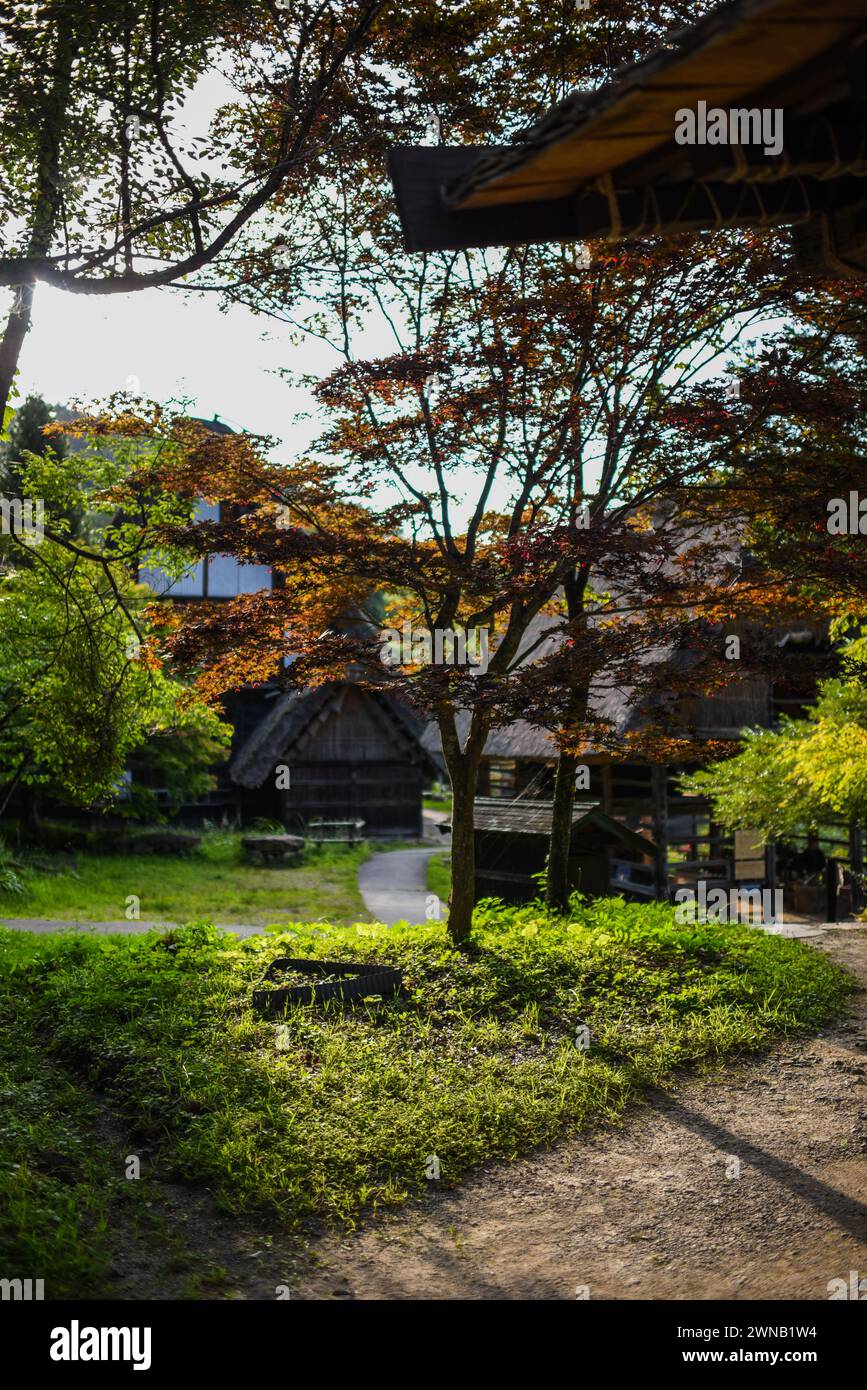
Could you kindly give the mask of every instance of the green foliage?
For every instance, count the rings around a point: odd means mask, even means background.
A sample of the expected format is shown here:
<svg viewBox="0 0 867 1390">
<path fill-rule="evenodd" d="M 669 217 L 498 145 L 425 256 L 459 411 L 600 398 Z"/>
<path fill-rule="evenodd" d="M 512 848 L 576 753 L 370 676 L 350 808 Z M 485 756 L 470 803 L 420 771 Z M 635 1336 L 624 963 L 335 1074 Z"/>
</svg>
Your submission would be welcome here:
<svg viewBox="0 0 867 1390">
<path fill-rule="evenodd" d="M 9 933 L 0 944 L 0 1180 L 0 1256 L 4 1277 L 44 1278 L 47 1297 L 88 1297 L 103 1291 L 108 1262 L 105 1246 L 105 1205 L 111 1182 L 104 1159 L 104 1146 L 94 1142 L 90 1129 L 93 1107 L 82 1087 L 45 1057 L 30 1008 L 17 986 L 23 979 L 35 939 L 23 935 L 9 945 Z"/>
<path fill-rule="evenodd" d="M 150 594 L 134 580 L 133 564 L 141 547 L 141 519 L 119 514 L 94 515 L 94 505 L 110 507 L 111 489 L 141 461 L 148 445 L 119 439 L 106 451 L 90 447 L 68 455 L 22 451 L 16 466 L 23 495 L 44 500 L 46 535 L 39 537 L 8 536 L 3 543 L 8 565 L 0 574 L 0 780 L 44 787 L 60 798 L 79 805 L 113 797 L 131 751 L 157 741 L 142 757 L 179 801 L 209 788 L 208 767 L 226 756 L 232 731 L 211 708 L 189 698 L 182 685 L 166 676 L 139 641 L 148 636 L 143 611 Z M 189 515 L 193 503 L 168 495 L 142 499 L 151 525 Z M 72 547 L 67 542 L 88 512 L 89 541 Z M 181 571 L 187 559 L 179 553 L 159 557 L 170 572 Z"/>
<path fill-rule="evenodd" d="M 54 422 L 54 412 L 40 396 L 30 394 L 10 416 L 9 425 L 2 451 L 3 466 L 2 471 L 4 488 L 20 496 L 20 484 L 16 466 L 30 454 L 45 455 L 50 451 L 55 458 L 61 459 L 65 456 L 66 446 L 62 435 L 54 435 L 50 439 L 43 433 L 44 427 Z"/>
<path fill-rule="evenodd" d="M 14 857 L 4 841 L 0 838 L 0 896 L 6 896 L 15 897 L 23 895 L 26 891 L 21 872 L 21 865 Z"/>
<path fill-rule="evenodd" d="M 154 733 L 195 735 L 194 751 L 201 753 L 203 737 L 208 748 L 228 748 L 229 732 L 216 713 L 199 706 L 188 709 L 182 701 L 183 687 L 130 652 L 135 636 L 126 604 L 135 605 L 135 588 L 110 566 L 81 565 L 66 551 L 46 539 L 32 549 L 33 563 L 0 578 L 0 771 L 5 781 L 15 778 L 27 785 L 45 785 L 68 802 L 87 804 L 112 795 L 130 752 Z"/>
<path fill-rule="evenodd" d="M 276 936 L 239 941 L 223 938 L 204 922 L 171 934 L 110 940 L 68 937 L 25 942 L 3 934 L 1 989 L 26 997 L 33 1026 L 40 1029 L 57 1063 L 104 1094 L 118 1115 L 154 1148 L 152 1161 L 161 1174 L 212 1190 L 230 1211 L 268 1211 L 290 1230 L 315 1217 L 351 1224 L 365 1208 L 394 1205 L 425 1189 L 427 1156 L 437 1155 L 446 1186 L 493 1156 L 505 1159 L 617 1115 L 644 1087 L 663 1083 L 675 1067 L 760 1047 L 776 1035 L 818 1026 L 840 1010 L 851 984 L 827 958 L 802 944 L 739 927 L 675 927 L 671 909 L 606 900 L 588 907 L 575 900 L 569 920 L 556 919 L 537 906 L 516 910 L 489 903 L 477 910 L 473 945 L 458 952 L 435 927 L 387 929 L 375 924 L 346 928 L 293 923 Z M 407 993 L 399 999 L 292 1009 L 281 1020 L 261 1020 L 250 1011 L 250 990 L 270 958 L 288 952 L 299 957 L 386 961 L 402 968 Z M 575 1046 L 578 1026 L 590 1027 L 590 1051 Z"/>
<path fill-rule="evenodd" d="M 133 778 L 130 789 L 130 811 L 137 819 L 153 822 L 164 818 L 163 810 L 151 788 L 157 786 L 169 793 L 169 810 L 176 810 L 185 803 L 195 802 L 217 786 L 217 779 L 211 769 L 226 758 L 231 744 L 231 726 L 222 722 L 205 705 L 197 704 L 191 708 L 183 725 L 157 732 L 132 755 L 131 764 Z"/>
<path fill-rule="evenodd" d="M 865 637 L 861 632 L 847 640 L 843 655 L 844 676 L 823 682 L 805 720 L 782 719 L 779 729 L 746 731 L 743 750 L 735 756 L 679 780 L 685 794 L 711 797 L 716 818 L 727 828 L 757 828 L 768 838 L 785 838 L 806 828 L 817 829 L 823 819 L 833 815 L 863 822 L 867 816 L 867 700 Z"/>
</svg>

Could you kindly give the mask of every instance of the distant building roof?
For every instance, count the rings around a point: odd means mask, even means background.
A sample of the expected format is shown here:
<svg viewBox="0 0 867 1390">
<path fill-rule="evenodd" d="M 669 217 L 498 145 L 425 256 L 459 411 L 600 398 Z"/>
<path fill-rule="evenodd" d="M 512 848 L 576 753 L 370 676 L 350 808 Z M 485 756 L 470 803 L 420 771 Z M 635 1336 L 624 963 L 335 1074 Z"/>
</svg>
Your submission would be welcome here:
<svg viewBox="0 0 867 1390">
<path fill-rule="evenodd" d="M 194 423 L 200 423 L 206 427 L 212 433 L 224 435 L 232 435 L 237 432 L 216 415 L 210 419 L 193 416 L 187 417 Z"/>
<path fill-rule="evenodd" d="M 272 773 L 276 763 L 300 748 L 306 737 L 340 700 L 343 691 L 360 688 L 349 682 L 332 682 L 312 689 L 287 692 L 275 698 L 271 707 L 233 758 L 229 766 L 231 781 L 250 789 L 260 786 Z M 427 763 L 432 774 L 439 775 L 440 770 L 421 740 L 423 724 L 413 711 L 392 697 L 374 690 L 365 690 L 364 694 L 372 709 L 387 728 L 396 748 L 410 761 Z"/>
</svg>

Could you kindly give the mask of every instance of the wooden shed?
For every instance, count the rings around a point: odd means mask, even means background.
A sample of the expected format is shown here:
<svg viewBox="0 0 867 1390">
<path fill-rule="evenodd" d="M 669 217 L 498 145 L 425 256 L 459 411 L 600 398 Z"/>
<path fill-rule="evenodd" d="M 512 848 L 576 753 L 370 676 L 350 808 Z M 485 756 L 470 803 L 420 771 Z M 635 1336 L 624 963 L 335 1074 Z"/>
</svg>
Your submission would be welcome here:
<svg viewBox="0 0 867 1390">
<path fill-rule="evenodd" d="M 536 876 L 544 870 L 549 847 L 553 802 L 533 799 L 508 802 L 498 798 L 478 798 L 475 803 L 475 872 L 476 900 L 495 896 L 509 902 L 526 902 L 540 892 Z M 650 839 L 634 832 L 604 813 L 597 802 L 583 802 L 573 807 L 570 861 L 570 881 L 572 888 L 594 897 L 617 895 L 643 900 L 657 897 L 655 862 L 656 847 Z"/>
<path fill-rule="evenodd" d="M 277 694 L 268 711 L 233 757 L 229 770 L 232 782 L 242 789 L 242 814 L 247 822 L 257 817 L 280 819 L 291 831 L 316 820 L 336 821 L 363 820 L 366 838 L 422 837 L 422 794 L 424 782 L 440 772 L 420 741 L 422 723 L 410 709 L 389 696 L 342 680 L 309 690 Z"/>
<path fill-rule="evenodd" d="M 797 264 L 804 270 L 837 275 L 867 275 L 867 223 L 865 117 L 867 62 L 867 0 L 737 0 L 714 9 L 639 62 L 617 70 L 607 84 L 592 92 L 577 91 L 552 108 L 511 147 L 397 147 L 390 152 L 390 167 L 407 250 L 423 251 L 604 237 L 612 239 L 725 227 L 794 225 Z M 738 114 L 779 110 L 785 134 L 780 149 L 757 143 L 678 144 L 675 125 L 683 109 L 706 112 L 710 108 Z"/>
</svg>

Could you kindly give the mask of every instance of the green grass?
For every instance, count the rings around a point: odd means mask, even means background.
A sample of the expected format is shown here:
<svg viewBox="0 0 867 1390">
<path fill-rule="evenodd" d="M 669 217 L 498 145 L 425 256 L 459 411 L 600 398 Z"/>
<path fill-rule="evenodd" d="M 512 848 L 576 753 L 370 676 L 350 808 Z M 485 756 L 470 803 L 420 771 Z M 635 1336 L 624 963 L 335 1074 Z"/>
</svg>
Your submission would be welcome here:
<svg viewBox="0 0 867 1390">
<path fill-rule="evenodd" d="M 450 854 L 448 852 L 441 854 L 432 854 L 429 858 L 427 864 L 427 886 L 430 892 L 435 893 L 444 902 L 448 902 L 451 891 L 451 881 Z"/>
<path fill-rule="evenodd" d="M 135 1143 L 147 1144 L 157 1174 L 209 1189 L 228 1211 L 260 1214 L 291 1232 L 313 1219 L 351 1225 L 365 1209 L 392 1206 L 427 1187 L 426 1164 L 436 1154 L 446 1187 L 489 1158 L 510 1158 L 591 1124 L 615 1120 L 630 1100 L 686 1063 L 712 1063 L 799 1030 L 815 1029 L 841 1009 L 852 983 L 825 956 L 805 945 L 738 926 L 676 927 L 669 907 L 628 905 L 609 899 L 554 921 L 540 908 L 479 908 L 473 943 L 463 952 L 451 948 L 440 926 L 398 929 L 293 925 L 285 934 L 238 942 L 201 923 L 161 938 L 30 937 L 0 932 L 0 1018 L 17 1021 L 12 1053 L 7 1048 L 0 1192 L 0 1253 L 5 1271 L 36 1277 L 55 1260 L 54 1288 L 80 1276 L 81 1250 L 94 1250 L 87 1278 L 99 1281 L 106 1190 L 87 1150 L 87 1096 L 97 1093 Z M 393 962 L 404 970 L 406 997 L 347 1006 L 295 1007 L 282 1020 L 260 1020 L 250 1009 L 250 993 L 266 962 L 285 951 L 300 956 Z M 39 1147 L 66 1133 L 82 1177 L 68 1190 L 49 1177 L 33 1189 Z M 576 1029 L 590 1028 L 589 1051 L 576 1047 Z"/>
<path fill-rule="evenodd" d="M 47 1056 L 34 1024 L 31 998 L 19 987 L 31 963 L 41 955 L 37 938 L 20 933 L 11 953 L 1 941 L 2 985 L 0 992 L 0 1273 L 3 1277 L 44 1279 L 48 1296 L 93 1296 L 104 1289 L 108 1264 L 105 1235 L 112 1175 L 93 1136 L 97 1113 L 88 1091 L 69 1070 Z"/>
<path fill-rule="evenodd" d="M 125 919 L 128 897 L 134 895 L 140 899 L 139 916 L 145 920 L 183 922 L 205 918 L 221 922 L 264 926 L 274 921 L 323 919 L 346 923 L 368 919 L 357 885 L 357 868 L 370 851 L 367 846 L 309 847 L 301 865 L 283 868 L 246 863 L 238 835 L 215 831 L 204 838 L 200 850 L 188 856 L 97 854 L 83 852 L 70 857 L 52 856 L 49 873 L 38 867 L 48 861 L 37 855 L 23 856 L 24 871 L 16 873 L 23 891 L 5 892 L 0 877 L 0 916 L 114 921 Z"/>
</svg>

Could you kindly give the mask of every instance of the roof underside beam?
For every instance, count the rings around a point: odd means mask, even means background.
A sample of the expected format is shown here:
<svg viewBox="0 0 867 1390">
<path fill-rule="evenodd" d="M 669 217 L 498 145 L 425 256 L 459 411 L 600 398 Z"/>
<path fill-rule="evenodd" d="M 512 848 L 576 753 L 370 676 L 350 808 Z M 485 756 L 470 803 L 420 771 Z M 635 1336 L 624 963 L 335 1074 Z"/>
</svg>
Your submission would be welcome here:
<svg viewBox="0 0 867 1390">
<path fill-rule="evenodd" d="M 770 181 L 751 178 L 738 182 L 691 179 L 664 187 L 621 188 L 610 178 L 575 196 L 539 202 L 503 204 L 483 208 L 459 209 L 449 206 L 442 193 L 445 186 L 475 152 L 462 148 L 400 148 L 392 150 L 391 161 L 407 248 L 416 251 L 453 250 L 475 247 L 530 244 L 548 241 L 635 237 L 737 226 L 769 226 L 804 223 L 817 216 L 858 206 L 865 197 L 865 185 L 851 173 L 830 183 L 791 175 Z"/>
</svg>

